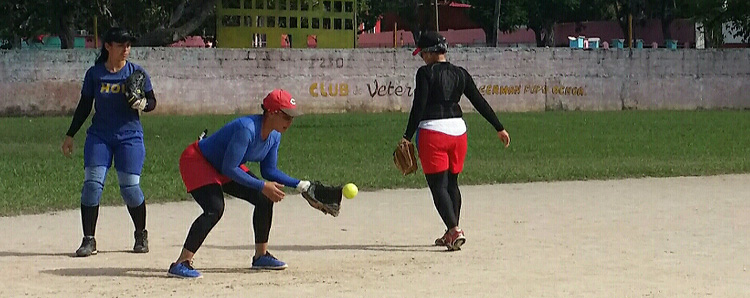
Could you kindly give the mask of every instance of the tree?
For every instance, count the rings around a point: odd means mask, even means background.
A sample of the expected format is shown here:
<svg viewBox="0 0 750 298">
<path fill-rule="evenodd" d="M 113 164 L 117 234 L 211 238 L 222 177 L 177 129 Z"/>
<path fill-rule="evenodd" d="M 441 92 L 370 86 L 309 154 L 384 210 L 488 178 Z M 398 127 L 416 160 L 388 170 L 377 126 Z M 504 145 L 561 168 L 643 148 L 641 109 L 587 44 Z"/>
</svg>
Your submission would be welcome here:
<svg viewBox="0 0 750 298">
<path fill-rule="evenodd" d="M 646 2 L 646 9 L 649 13 L 649 16 L 660 20 L 661 27 L 664 39 L 672 39 L 670 28 L 671 25 L 678 13 L 676 0 L 651 0 Z"/>
<path fill-rule="evenodd" d="M 403 21 L 407 23 L 406 25 L 410 28 L 415 41 L 417 40 L 421 32 L 429 29 L 429 16 L 424 9 L 429 9 L 431 0 L 405 0 L 401 1 L 393 0 L 363 0 L 360 8 L 359 19 L 364 20 L 365 30 L 371 29 L 379 18 L 387 12 L 395 12 L 398 17 Z"/>
<path fill-rule="evenodd" d="M 537 46 L 543 47 L 546 46 L 554 46 L 554 26 L 557 22 L 569 19 L 575 10 L 580 7 L 581 0 L 521 0 L 522 4 L 522 8 L 527 12 L 527 27 L 535 32 Z"/>
<path fill-rule="evenodd" d="M 464 2 L 472 6 L 467 13 L 470 18 L 480 24 L 485 34 L 487 45 L 493 47 L 497 45 L 497 34 L 498 30 L 505 32 L 510 32 L 515 30 L 527 23 L 527 16 L 521 5 L 524 2 L 520 0 L 503 0 L 500 7 L 500 13 L 499 20 L 495 28 L 495 20 L 494 11 L 497 0 L 488 1 L 486 0 L 470 0 Z"/>
<path fill-rule="evenodd" d="M 165 46 L 178 41 L 191 34 L 201 32 L 203 28 L 215 29 L 215 19 L 209 19 L 209 16 L 215 15 L 215 0 L 164 0 L 159 2 L 144 0 L 97 0 L 98 15 L 104 20 L 101 25 L 106 27 L 119 26 L 127 28 L 139 37 L 136 45 L 143 46 Z"/>
<path fill-rule="evenodd" d="M 11 0 L 0 2 L 0 15 L 4 16 L 0 20 L 0 38 L 7 40 L 9 48 L 20 48 L 22 38 L 30 42 L 36 36 L 51 31 L 53 22 L 50 13 L 49 1 Z"/>
<path fill-rule="evenodd" d="M 712 47 L 718 47 L 722 45 L 724 40 L 723 29 L 731 29 L 735 37 L 741 38 L 746 42 L 750 42 L 750 3 L 746 0 L 695 0 L 693 1 L 686 1 L 680 4 L 680 9 L 684 11 L 684 15 L 691 17 L 703 26 L 707 46 Z"/>
<path fill-rule="evenodd" d="M 60 39 L 61 43 L 61 49 L 69 49 L 74 48 L 75 33 L 76 29 L 84 28 L 86 18 L 95 13 L 94 5 L 89 1 L 71 0 L 47 0 L 45 1 L 38 1 L 44 5 L 49 11 L 50 24 L 48 28 L 50 33 L 56 33 Z"/>
<path fill-rule="evenodd" d="M 733 0 L 727 4 L 727 11 L 729 14 L 728 18 L 730 22 L 729 28 L 736 32 L 734 37 L 741 37 L 745 43 L 750 43 L 750 3 L 746 0 Z"/>
<path fill-rule="evenodd" d="M 611 4 L 615 13 L 616 19 L 619 24 L 624 36 L 628 39 L 629 37 L 630 24 L 629 19 L 632 15 L 633 20 L 631 21 L 634 23 L 640 20 L 645 20 L 645 0 L 612 0 Z"/>
<path fill-rule="evenodd" d="M 61 48 L 72 48 L 76 29 L 93 28 L 93 16 L 99 17 L 99 32 L 103 32 L 113 26 L 120 26 L 131 30 L 139 39 L 137 45 L 154 46 L 165 46 L 180 40 L 186 36 L 198 32 L 208 31 L 213 35 L 215 31 L 215 19 L 210 17 L 215 15 L 215 0 L 166 0 L 160 1 L 138 0 L 5 0 L 0 3 L 0 13 L 4 16 L 0 21 L 0 38 L 13 41 L 12 47 L 20 47 L 20 37 L 27 37 L 45 33 L 55 33 L 61 38 Z"/>
</svg>

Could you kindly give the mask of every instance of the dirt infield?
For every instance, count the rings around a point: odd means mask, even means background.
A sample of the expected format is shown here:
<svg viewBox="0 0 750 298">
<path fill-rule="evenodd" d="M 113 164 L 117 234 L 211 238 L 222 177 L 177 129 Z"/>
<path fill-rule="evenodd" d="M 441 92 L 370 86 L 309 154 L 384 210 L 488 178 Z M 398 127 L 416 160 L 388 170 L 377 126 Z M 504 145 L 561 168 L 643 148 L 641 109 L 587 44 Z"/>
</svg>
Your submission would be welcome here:
<svg viewBox="0 0 750 298">
<path fill-rule="evenodd" d="M 276 206 L 269 250 L 291 266 L 283 272 L 250 271 L 252 229 L 250 225 L 251 205 L 238 199 L 228 199 L 225 215 L 196 255 L 195 265 L 205 276 L 198 280 L 184 280 L 166 277 L 166 268 L 176 258 L 191 222 L 201 211 L 193 201 L 147 206 L 151 253 L 143 255 L 132 254 L 132 224 L 124 206 L 102 208 L 97 229 L 98 255 L 87 258 L 71 257 L 81 241 L 79 210 L 47 214 L 1 218 L 0 250 L 0 297 L 430 297 L 750 297 L 750 175 L 723 176 L 466 186 L 462 188 L 464 203 L 461 223 L 468 240 L 462 251 L 450 253 L 429 244 L 444 231 L 427 189 L 363 192 L 353 200 L 345 200 L 340 217 L 332 218 L 310 208 L 299 195 L 289 196 Z"/>
</svg>

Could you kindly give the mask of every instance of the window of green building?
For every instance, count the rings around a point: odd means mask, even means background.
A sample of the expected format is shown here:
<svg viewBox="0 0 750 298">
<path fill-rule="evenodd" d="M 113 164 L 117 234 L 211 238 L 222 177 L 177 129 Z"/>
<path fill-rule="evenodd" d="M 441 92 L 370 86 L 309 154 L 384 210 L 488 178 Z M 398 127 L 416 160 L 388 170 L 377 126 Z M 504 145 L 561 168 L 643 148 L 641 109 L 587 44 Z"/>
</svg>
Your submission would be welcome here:
<svg viewBox="0 0 750 298">
<path fill-rule="evenodd" d="M 240 0 L 222 0 L 222 7 L 226 8 L 239 9 L 240 7 Z"/>
<path fill-rule="evenodd" d="M 241 25 L 240 21 L 240 17 L 235 15 L 226 15 L 222 17 L 222 24 L 223 26 L 232 27 L 237 27 Z"/>
<path fill-rule="evenodd" d="M 221 47 L 231 48 L 254 47 L 290 48 L 295 47 L 305 47 L 305 36 L 309 47 L 330 48 L 347 48 L 356 47 L 356 17 L 354 13 L 357 3 L 353 0 L 219 0 L 217 8 L 217 39 Z M 297 36 L 296 45 L 292 41 L 292 35 Z M 317 43 L 319 36 L 321 43 Z"/>
<path fill-rule="evenodd" d="M 338 18 L 334 19 L 334 30 L 342 30 L 342 20 L 343 19 Z"/>
<path fill-rule="evenodd" d="M 265 33 L 256 33 L 251 37 L 253 38 L 252 43 L 252 47 L 259 48 L 265 48 L 267 45 L 267 37 Z"/>
</svg>

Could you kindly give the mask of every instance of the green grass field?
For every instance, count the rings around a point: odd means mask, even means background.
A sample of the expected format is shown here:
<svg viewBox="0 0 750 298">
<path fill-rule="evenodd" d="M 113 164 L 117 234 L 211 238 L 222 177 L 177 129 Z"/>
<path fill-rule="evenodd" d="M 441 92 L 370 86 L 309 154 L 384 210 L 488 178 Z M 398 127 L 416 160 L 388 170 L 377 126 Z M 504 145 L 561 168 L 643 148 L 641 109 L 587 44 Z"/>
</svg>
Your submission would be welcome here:
<svg viewBox="0 0 750 298">
<path fill-rule="evenodd" d="M 538 181 L 604 179 L 631 177 L 702 175 L 750 172 L 750 111 L 618 111 L 614 112 L 568 112 L 502 113 L 501 120 L 511 135 L 511 146 L 505 150 L 491 127 L 480 115 L 472 113 L 465 115 L 469 131 L 469 149 L 465 170 L 459 179 L 462 185 Z M 344 114 L 306 115 L 297 119 L 282 139 L 279 168 L 294 177 L 336 184 L 354 182 L 362 190 L 397 188 L 427 187 L 422 174 L 402 177 L 392 164 L 392 151 L 403 132 L 408 115 L 404 113 L 384 113 L 380 114 Z M 45 117 L 41 118 L 0 118 L 2 130 L 0 173 L 0 215 L 15 215 L 78 207 L 83 176 L 83 143 L 90 118 L 76 137 L 76 146 L 73 158 L 66 158 L 61 154 L 60 146 L 71 117 Z M 181 152 L 206 127 L 212 132 L 238 115 L 216 116 L 157 116 L 147 115 L 143 118 L 147 156 L 141 183 L 149 203 L 190 199 L 183 187 L 178 169 L 178 160 Z M 107 177 L 102 204 L 122 204 L 113 169 Z"/>
</svg>

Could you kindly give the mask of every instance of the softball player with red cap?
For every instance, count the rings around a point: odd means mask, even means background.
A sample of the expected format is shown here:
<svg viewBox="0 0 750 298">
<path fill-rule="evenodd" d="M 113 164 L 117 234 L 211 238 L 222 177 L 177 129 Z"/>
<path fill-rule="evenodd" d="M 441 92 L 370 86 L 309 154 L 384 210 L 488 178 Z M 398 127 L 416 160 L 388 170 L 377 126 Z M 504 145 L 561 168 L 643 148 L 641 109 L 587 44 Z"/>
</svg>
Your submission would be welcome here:
<svg viewBox="0 0 750 298">
<path fill-rule="evenodd" d="M 506 148 L 510 142 L 510 137 L 490 106 L 478 90 L 470 74 L 463 68 L 449 63 L 445 56 L 448 47 L 446 39 L 437 32 L 432 31 L 421 34 L 413 55 L 420 55 L 426 65 L 419 68 L 416 75 L 416 84 L 413 102 L 407 126 L 402 141 L 409 141 L 417 133 L 417 147 L 421 164 L 437 210 L 447 228 L 443 236 L 435 240 L 435 245 L 446 246 L 450 251 L 459 250 L 466 240 L 464 233 L 458 226 L 462 200 L 457 179 L 463 168 L 467 149 L 466 125 L 462 118 L 462 111 L 458 103 L 462 95 L 466 96 L 479 113 L 493 126 Z"/>
<path fill-rule="evenodd" d="M 274 204 L 282 200 L 286 194 L 282 191 L 283 186 L 293 187 L 300 191 L 306 191 L 311 182 L 294 179 L 276 168 L 281 135 L 291 126 L 294 117 L 300 115 L 295 101 L 286 90 L 276 89 L 269 93 L 262 101 L 263 114 L 240 117 L 228 123 L 211 135 L 190 145 L 183 151 L 179 162 L 180 172 L 187 190 L 204 211 L 192 224 L 178 259 L 170 265 L 168 272 L 170 276 L 185 278 L 199 278 L 202 274 L 192 266 L 192 258 L 211 230 L 222 217 L 224 209 L 224 192 L 249 202 L 255 206 L 252 220 L 255 240 L 255 253 L 252 263 L 252 269 L 286 269 L 287 264 L 277 259 L 267 251 L 267 247 L 271 224 Z M 260 166 L 260 174 L 266 181 L 260 180 L 243 164 L 247 162 L 258 162 Z"/>
</svg>

